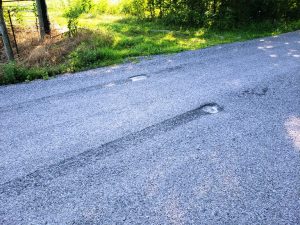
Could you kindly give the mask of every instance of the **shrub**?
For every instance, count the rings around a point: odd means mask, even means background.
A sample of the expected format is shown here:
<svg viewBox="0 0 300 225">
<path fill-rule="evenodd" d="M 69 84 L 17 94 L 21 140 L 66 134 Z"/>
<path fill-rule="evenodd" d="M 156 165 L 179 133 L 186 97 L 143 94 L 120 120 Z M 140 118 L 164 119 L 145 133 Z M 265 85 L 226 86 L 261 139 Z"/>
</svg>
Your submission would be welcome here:
<svg viewBox="0 0 300 225">
<path fill-rule="evenodd" d="M 0 78 L 0 84 L 6 84 L 15 83 L 37 79 L 48 79 L 48 73 L 45 69 L 41 68 L 29 68 L 19 65 L 14 62 L 12 62 L 2 65 Z"/>
<path fill-rule="evenodd" d="M 76 35 L 78 30 L 78 20 L 81 15 L 88 12 L 91 9 L 92 5 L 92 1 L 90 0 L 75 0 L 71 2 L 69 2 L 68 6 L 65 10 L 65 13 L 62 15 L 67 19 L 68 23 L 69 35 L 72 36 Z"/>
</svg>

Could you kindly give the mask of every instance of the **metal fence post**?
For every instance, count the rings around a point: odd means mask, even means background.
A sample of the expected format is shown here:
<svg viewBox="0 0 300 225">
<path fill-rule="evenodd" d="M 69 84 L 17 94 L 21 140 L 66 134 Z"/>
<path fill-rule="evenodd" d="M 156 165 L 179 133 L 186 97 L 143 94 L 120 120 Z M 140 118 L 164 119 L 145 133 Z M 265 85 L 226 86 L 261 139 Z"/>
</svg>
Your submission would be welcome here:
<svg viewBox="0 0 300 225">
<path fill-rule="evenodd" d="M 17 53 L 18 55 L 19 53 L 19 51 L 16 39 L 15 32 L 11 17 L 11 12 L 12 11 L 8 10 L 8 14 L 10 23 L 13 36 L 16 49 Z"/>
</svg>

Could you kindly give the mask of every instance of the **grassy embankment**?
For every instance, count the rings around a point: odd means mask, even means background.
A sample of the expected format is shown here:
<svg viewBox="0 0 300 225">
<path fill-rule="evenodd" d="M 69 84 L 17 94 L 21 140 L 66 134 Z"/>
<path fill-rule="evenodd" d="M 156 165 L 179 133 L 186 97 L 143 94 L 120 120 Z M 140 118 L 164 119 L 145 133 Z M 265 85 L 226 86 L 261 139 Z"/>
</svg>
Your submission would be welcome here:
<svg viewBox="0 0 300 225">
<path fill-rule="evenodd" d="M 25 52 L 16 63 L 3 64 L 0 69 L 0 84 L 16 83 L 41 78 L 47 79 L 54 75 L 67 72 L 74 72 L 104 66 L 121 63 L 125 60 L 137 61 L 137 56 L 146 56 L 158 54 L 174 53 L 186 50 L 193 50 L 221 44 L 247 40 L 260 37 L 275 35 L 286 32 L 300 29 L 300 21 L 295 22 L 274 24 L 267 23 L 261 24 L 257 24 L 239 29 L 227 31 L 221 31 L 208 29 L 182 28 L 166 26 L 158 22 L 142 21 L 122 16 L 105 15 L 99 16 L 85 15 L 80 20 L 80 27 L 85 28 L 80 31 L 78 36 L 73 38 L 63 36 L 40 43 L 33 49 L 29 46 L 30 50 Z M 52 23 L 56 22 L 62 26 L 67 22 L 60 16 L 56 15 Z"/>
</svg>

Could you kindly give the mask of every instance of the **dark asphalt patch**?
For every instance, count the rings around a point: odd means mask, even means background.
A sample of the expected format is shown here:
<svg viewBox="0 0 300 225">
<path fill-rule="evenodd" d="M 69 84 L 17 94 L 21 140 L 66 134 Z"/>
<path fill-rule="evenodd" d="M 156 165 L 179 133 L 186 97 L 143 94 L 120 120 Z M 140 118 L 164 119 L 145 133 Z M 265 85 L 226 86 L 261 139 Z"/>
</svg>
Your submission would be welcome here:
<svg viewBox="0 0 300 225">
<path fill-rule="evenodd" d="M 175 66 L 166 68 L 167 69 L 163 69 L 156 72 L 156 74 L 159 74 L 167 72 L 173 72 L 178 70 L 183 69 L 186 64 L 182 64 L 184 65 Z"/>
<path fill-rule="evenodd" d="M 113 87 L 117 85 L 121 85 L 127 83 L 135 81 L 142 80 L 149 78 L 150 76 L 146 74 L 140 74 L 124 79 L 118 80 L 114 82 L 112 82 L 90 86 L 83 88 L 78 89 L 52 95 L 39 98 L 7 106 L 1 107 L 0 108 L 0 112 L 4 112 L 12 110 L 26 108 L 26 106 L 32 103 L 40 103 L 49 101 L 54 98 L 66 97 L 76 95 L 77 95 L 79 91 L 80 93 L 84 93 L 105 88 L 109 88 Z M 184 64 L 180 66 L 178 66 L 168 67 L 168 68 L 156 71 L 152 74 L 160 74 L 168 72 L 169 73 L 184 68 L 183 66 L 188 64 Z"/>
<path fill-rule="evenodd" d="M 244 90 L 241 95 L 242 96 L 247 96 L 252 95 L 261 97 L 266 95 L 269 89 L 267 88 L 269 87 L 256 87 L 256 88 Z"/>
<path fill-rule="evenodd" d="M 37 103 L 50 102 L 51 99 L 56 98 L 68 97 L 70 96 L 77 95 L 79 91 L 81 95 L 82 94 L 92 91 L 98 90 L 100 89 L 113 87 L 117 85 L 120 85 L 132 82 L 133 81 L 129 78 L 130 79 L 124 79 L 118 80 L 114 82 L 105 83 L 100 85 L 95 85 L 83 88 L 70 91 L 62 93 L 56 94 L 50 96 L 46 96 L 38 99 L 35 99 L 20 103 L 16 104 L 10 106 L 0 107 L 0 112 L 4 112 L 12 110 L 26 108 L 26 106 L 32 103 Z M 142 75 L 137 75 L 137 77 L 140 76 L 144 76 Z"/>
<path fill-rule="evenodd" d="M 11 196 L 16 195 L 20 195 L 24 190 L 42 186 L 46 186 L 46 183 L 59 177 L 64 176 L 79 168 L 89 165 L 105 157 L 112 155 L 121 151 L 128 146 L 133 146 L 143 142 L 143 141 L 161 133 L 167 132 L 192 121 L 198 119 L 203 116 L 212 114 L 204 110 L 208 107 L 217 107 L 221 110 L 223 108 L 214 103 L 207 103 L 195 109 L 171 118 L 128 135 L 104 144 L 97 148 L 90 149 L 80 154 L 43 168 L 39 169 L 34 172 L 19 178 L 17 178 L 0 185 L 0 195 L 6 195 Z"/>
</svg>

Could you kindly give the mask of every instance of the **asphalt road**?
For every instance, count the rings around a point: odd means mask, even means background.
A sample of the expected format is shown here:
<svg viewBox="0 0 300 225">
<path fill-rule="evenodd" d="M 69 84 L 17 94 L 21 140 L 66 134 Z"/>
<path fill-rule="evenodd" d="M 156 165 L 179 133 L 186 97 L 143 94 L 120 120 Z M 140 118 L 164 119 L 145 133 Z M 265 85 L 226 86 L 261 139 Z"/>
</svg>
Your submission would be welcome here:
<svg viewBox="0 0 300 225">
<path fill-rule="evenodd" d="M 131 63 L 63 76 L 49 80 L 0 87 L 0 225 L 25 224 L 227 224 L 300 224 L 300 31 L 241 43 L 217 46 L 211 48 L 143 59 L 137 63 Z"/>
</svg>

